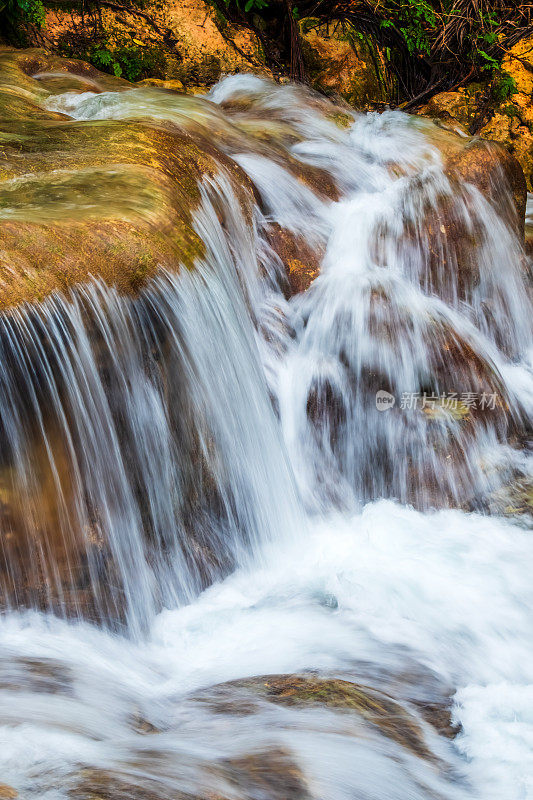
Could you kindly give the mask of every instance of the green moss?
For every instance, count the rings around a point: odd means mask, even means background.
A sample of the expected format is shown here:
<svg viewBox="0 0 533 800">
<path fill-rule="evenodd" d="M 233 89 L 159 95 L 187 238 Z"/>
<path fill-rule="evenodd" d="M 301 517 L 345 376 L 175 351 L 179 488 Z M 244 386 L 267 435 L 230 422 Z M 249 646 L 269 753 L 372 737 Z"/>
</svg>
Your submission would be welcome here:
<svg viewBox="0 0 533 800">
<path fill-rule="evenodd" d="M 136 266 L 132 273 L 130 280 L 131 287 L 133 291 L 138 291 L 146 282 L 149 277 L 155 272 L 156 266 L 152 255 L 147 253 L 139 256 Z"/>
<path fill-rule="evenodd" d="M 516 106 L 512 104 L 508 104 L 501 109 L 501 113 L 510 118 L 519 117 L 519 110 Z"/>
<path fill-rule="evenodd" d="M 510 98 L 517 90 L 516 80 L 508 73 L 504 71 L 500 71 L 494 78 L 491 89 L 491 95 L 495 102 L 502 103 Z"/>
<path fill-rule="evenodd" d="M 340 111 L 337 111 L 327 116 L 329 119 L 336 124 L 339 128 L 344 129 L 349 127 L 353 121 L 353 117 Z"/>
<path fill-rule="evenodd" d="M 323 678 L 304 675 L 273 675 L 232 682 L 219 688 L 227 692 L 234 688 L 242 688 L 273 703 L 292 706 L 326 707 L 357 714 L 387 737 L 391 738 L 417 755 L 429 759 L 433 758 L 425 743 L 420 727 L 414 717 L 402 706 L 387 695 L 372 688 L 344 680 Z M 227 709 L 226 702 L 222 706 Z"/>
</svg>

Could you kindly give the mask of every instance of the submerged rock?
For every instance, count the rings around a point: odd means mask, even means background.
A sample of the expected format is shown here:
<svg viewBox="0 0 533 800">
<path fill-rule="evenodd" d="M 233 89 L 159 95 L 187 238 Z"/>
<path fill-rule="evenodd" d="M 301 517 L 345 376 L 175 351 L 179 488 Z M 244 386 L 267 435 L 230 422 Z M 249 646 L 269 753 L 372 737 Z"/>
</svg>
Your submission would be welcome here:
<svg viewBox="0 0 533 800">
<path fill-rule="evenodd" d="M 311 800 L 311 795 L 306 788 L 304 776 L 288 749 L 274 747 L 252 751 L 244 755 L 212 761 L 208 769 L 203 768 L 204 774 L 197 777 L 201 788 L 185 792 L 173 787 L 174 781 L 164 778 L 160 781 L 155 778 L 135 774 L 135 769 L 123 774 L 118 770 L 87 769 L 80 775 L 75 787 L 69 791 L 70 800 L 223 800 L 227 795 L 219 793 L 227 787 L 230 798 L 235 792 L 252 800 Z"/>
<path fill-rule="evenodd" d="M 426 744 L 422 730 L 414 715 L 388 695 L 370 687 L 340 679 L 297 674 L 293 675 L 269 675 L 233 681 L 217 686 L 196 697 L 215 709 L 219 708 L 225 713 L 244 713 L 252 713 L 253 709 L 246 706 L 246 699 L 258 698 L 278 705 L 323 708 L 355 714 L 379 733 L 391 739 L 420 757 L 429 759 L 433 757 Z"/>
<path fill-rule="evenodd" d="M 71 800 L 186 800 L 186 796 L 180 793 L 170 792 L 153 780 L 141 780 L 134 782 L 131 775 L 122 775 L 118 772 L 93 769 L 88 769 L 83 772 L 76 786 L 70 790 L 68 795 Z"/>
<path fill-rule="evenodd" d="M 269 798 L 269 800 L 311 800 L 312 796 L 306 788 L 304 775 L 296 763 L 288 750 L 277 747 L 267 750 L 263 750 L 239 757 L 225 760 L 220 765 L 219 769 L 223 777 L 240 792 L 244 791 L 247 797 L 254 798 Z"/>
<path fill-rule="evenodd" d="M 294 295 L 307 290 L 311 284 L 320 273 L 320 263 L 324 252 L 319 248 L 308 244 L 305 239 L 274 223 L 268 226 L 267 236 L 274 251 L 280 258 L 285 269 L 288 283 L 288 296 Z"/>
</svg>

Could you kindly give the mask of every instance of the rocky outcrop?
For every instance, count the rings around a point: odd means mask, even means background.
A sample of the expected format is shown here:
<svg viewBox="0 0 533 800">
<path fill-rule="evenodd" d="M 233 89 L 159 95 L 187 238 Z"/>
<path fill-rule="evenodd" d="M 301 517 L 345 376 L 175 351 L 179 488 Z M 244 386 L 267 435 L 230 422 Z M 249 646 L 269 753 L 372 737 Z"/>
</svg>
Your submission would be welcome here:
<svg viewBox="0 0 533 800">
<path fill-rule="evenodd" d="M 517 159 L 501 144 L 480 139 L 474 139 L 457 153 L 448 158 L 445 169 L 450 175 L 459 177 L 462 181 L 475 185 L 485 197 L 490 199 L 497 208 L 501 216 L 513 226 L 520 238 L 524 238 L 525 215 L 527 195 L 526 180 L 521 166 Z M 510 197 L 513 203 L 508 203 Z"/>
<path fill-rule="evenodd" d="M 438 102 L 441 95 L 437 95 L 424 109 L 425 113 L 430 111 L 434 113 L 435 127 L 425 128 L 425 134 L 440 151 L 442 155 L 445 173 L 453 183 L 465 183 L 474 185 L 495 207 L 499 213 L 516 231 L 519 238 L 524 239 L 525 214 L 528 186 L 521 162 L 504 143 L 488 140 L 480 136 L 468 136 L 459 114 L 457 118 L 440 115 L 437 109 L 442 108 Z M 453 209 L 447 209 L 443 206 L 441 210 L 442 222 L 446 231 L 455 229 L 456 249 L 466 255 L 471 234 L 465 229 L 460 231 L 461 224 L 459 219 L 453 219 Z"/>
<path fill-rule="evenodd" d="M 86 10 L 83 17 L 74 10 L 52 5 L 46 9 L 46 20 L 42 30 L 35 35 L 35 42 L 62 54 L 86 59 L 111 71 L 118 71 L 130 80 L 151 80 L 178 81 L 190 91 L 210 86 L 223 75 L 246 71 L 271 76 L 260 39 L 248 28 L 229 23 L 212 5 L 204 0 L 171 0 L 163 4 L 149 0 L 141 7 L 123 7 L 115 3 L 103 3 L 97 16 Z M 314 19 L 304 19 L 299 22 L 305 66 L 312 86 L 328 94 L 340 97 L 356 107 L 363 108 L 385 103 L 393 91 L 381 53 L 364 38 L 349 34 L 337 24 L 325 25 Z"/>
<path fill-rule="evenodd" d="M 462 126 L 466 132 L 479 134 L 483 139 L 501 143 L 520 164 L 524 173 L 528 189 L 533 191 L 533 59 L 531 55 L 533 48 L 533 37 L 519 42 L 506 55 L 502 63 L 502 72 L 489 84 L 472 84 L 454 91 L 436 94 L 418 113 L 443 120 L 454 121 Z"/>
<path fill-rule="evenodd" d="M 191 267 L 204 248 L 191 225 L 191 215 L 199 200 L 198 182 L 206 175 L 214 175 L 222 164 L 237 177 L 236 185 L 246 192 L 247 180 L 237 166 L 206 142 L 167 123 L 123 120 L 77 122 L 57 113 L 42 111 L 41 103 L 50 95 L 51 84 L 58 81 L 62 90 L 66 81 L 82 91 L 87 80 L 101 88 L 128 89 L 128 83 L 99 73 L 88 65 L 51 58 L 40 52 L 4 51 L 0 56 L 0 93 L 6 99 L 0 111 L 0 131 L 4 153 L 0 169 L 0 308 L 43 298 L 55 290 L 65 290 L 93 275 L 126 292 L 137 291 L 160 266 L 175 270 L 182 264 Z M 30 76 L 49 75 L 48 83 Z"/>
<path fill-rule="evenodd" d="M 328 94 L 338 96 L 357 108 L 364 108 L 385 102 L 387 98 L 387 91 L 392 87 L 387 87 L 385 80 L 385 71 L 381 62 L 381 54 L 356 36 L 350 36 L 338 25 L 330 25 L 320 24 L 318 20 L 304 19 L 300 24 L 305 64 L 313 87 Z"/>
<path fill-rule="evenodd" d="M 326 708 L 334 711 L 353 715 L 369 728 L 394 741 L 417 756 L 431 760 L 433 756 L 429 750 L 417 717 L 389 695 L 372 687 L 350 681 L 324 676 L 304 674 L 284 674 L 254 677 L 221 684 L 196 695 L 195 699 L 207 705 L 214 710 L 229 713 L 241 714 L 246 706 L 249 714 L 253 712 L 255 703 L 266 702 L 287 707 L 314 708 Z M 428 715 L 428 720 L 443 733 L 451 737 L 455 732 L 445 707 L 441 707 L 441 713 Z"/>
<path fill-rule="evenodd" d="M 222 74 L 249 71 L 268 74 L 259 40 L 247 29 L 229 24 L 209 3 L 202 0 L 171 0 L 162 4 L 154 0 L 149 0 L 141 6 L 123 7 L 118 3 L 102 4 L 98 12 L 85 9 L 83 17 L 78 11 L 54 5 L 47 8 L 45 24 L 37 36 L 39 43 L 60 53 L 87 59 L 98 65 L 120 72 L 130 80 L 149 78 L 177 81 L 189 88 L 210 86 L 218 80 Z"/>
</svg>

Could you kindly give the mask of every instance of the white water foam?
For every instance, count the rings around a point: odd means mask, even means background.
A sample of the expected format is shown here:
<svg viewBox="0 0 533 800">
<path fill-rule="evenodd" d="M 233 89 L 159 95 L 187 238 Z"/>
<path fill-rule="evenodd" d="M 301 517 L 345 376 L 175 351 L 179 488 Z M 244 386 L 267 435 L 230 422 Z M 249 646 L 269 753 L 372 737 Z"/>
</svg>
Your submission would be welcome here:
<svg viewBox="0 0 533 800">
<path fill-rule="evenodd" d="M 206 99 L 185 98 L 149 89 L 54 99 L 48 105 L 80 119 L 147 117 L 166 120 L 211 137 L 247 171 L 261 200 L 252 237 L 230 213 L 230 238 L 203 207 L 196 224 L 208 246 L 211 267 L 145 297 L 182 335 L 178 351 L 185 341 L 192 396 L 212 421 L 221 474 L 232 490 L 226 504 L 255 544 L 256 560 L 237 557 L 235 572 L 180 608 L 165 596 L 165 610 L 144 620 L 145 640 L 128 640 L 84 623 L 12 611 L 1 620 L 0 681 L 0 776 L 27 799 L 63 800 L 87 767 L 157 784 L 157 796 L 169 800 L 177 790 L 203 797 L 210 793 L 238 800 L 246 793 L 215 772 L 226 760 L 269 748 L 286 748 L 302 770 L 309 795 L 317 800 L 464 798 L 519 800 L 533 797 L 533 624 L 532 551 L 530 535 L 508 521 L 456 510 L 429 511 L 431 504 L 475 504 L 503 463 L 526 470 L 528 457 L 508 444 L 507 418 L 487 421 L 465 435 L 461 422 L 402 417 L 400 408 L 380 415 L 373 403 L 373 373 L 397 394 L 427 387 L 440 391 L 473 390 L 474 369 L 460 380 L 448 354 L 452 334 L 480 359 L 514 413 L 516 429 L 529 414 L 531 319 L 519 245 L 486 198 L 450 182 L 423 123 L 398 113 L 357 116 L 346 130 L 335 126 L 316 97 L 295 87 L 280 87 L 250 76 L 234 76 L 215 87 Z M 450 692 L 459 733 L 451 742 L 416 717 L 436 761 L 428 761 L 332 709 L 288 709 L 266 704 L 253 715 L 217 713 L 191 699 L 191 693 L 236 678 L 311 670 L 368 683 L 393 695 L 416 715 L 417 702 L 443 707 Z M 407 246 L 404 236 L 428 204 L 432 209 L 443 198 L 457 202 L 459 218 L 484 233 L 478 257 L 479 283 L 462 295 L 456 276 L 429 274 L 423 230 Z M 327 247 L 321 276 L 304 296 L 285 300 L 275 280 L 282 270 L 265 237 L 272 221 Z M 326 170 L 341 193 L 339 203 L 316 196 L 289 169 L 289 158 Z M 262 149 L 245 134 L 245 124 L 265 119 L 285 126 L 278 149 Z M 313 391 L 338 409 L 337 416 L 309 420 L 309 397 Z M 426 512 L 377 497 L 415 500 Z M 155 731 L 147 738 L 131 720 L 147 721 Z M 267 382 L 279 416 L 279 427 L 268 403 Z M 217 366 L 230 379 L 218 393 Z M 227 272 L 234 266 L 240 274 L 240 290 Z M 436 486 L 427 492 L 428 474 Z"/>
</svg>

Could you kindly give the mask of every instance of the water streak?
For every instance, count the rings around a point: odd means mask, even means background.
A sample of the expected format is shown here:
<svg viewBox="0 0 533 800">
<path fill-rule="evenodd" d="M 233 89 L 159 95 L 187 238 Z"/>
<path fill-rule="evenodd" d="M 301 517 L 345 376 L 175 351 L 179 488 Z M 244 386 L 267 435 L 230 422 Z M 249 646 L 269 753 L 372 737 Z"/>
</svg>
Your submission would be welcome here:
<svg viewBox="0 0 533 800">
<path fill-rule="evenodd" d="M 0 575 L 6 612 L 0 622 L 0 776 L 27 798 L 195 798 L 332 800 L 402 798 L 525 798 L 532 795 L 532 558 L 529 535 L 512 522 L 471 511 L 490 511 L 513 478 L 527 493 L 532 465 L 526 446 L 532 407 L 532 319 L 526 256 L 503 206 L 449 173 L 436 143 L 443 134 L 430 123 L 395 112 L 357 115 L 295 86 L 278 86 L 252 76 L 232 76 L 201 99 L 145 88 L 115 93 L 70 93 L 49 98 L 47 106 L 78 119 L 162 119 L 204 140 L 239 164 L 254 185 L 255 203 L 244 209 L 221 160 L 218 178 L 204 179 L 193 223 L 206 249 L 192 271 L 162 272 L 134 299 L 96 282 L 0 318 L 0 481 L 3 548 Z M 322 677 L 357 681 L 398 707 L 393 727 L 332 705 L 282 705 L 229 680 L 309 671 Z M 290 261 L 279 246 L 279 234 L 320 262 L 320 275 L 303 295 L 290 292 L 286 271 Z M 442 736 L 451 702 L 457 738 Z"/>
</svg>

